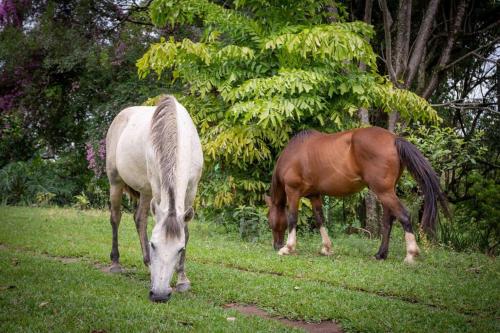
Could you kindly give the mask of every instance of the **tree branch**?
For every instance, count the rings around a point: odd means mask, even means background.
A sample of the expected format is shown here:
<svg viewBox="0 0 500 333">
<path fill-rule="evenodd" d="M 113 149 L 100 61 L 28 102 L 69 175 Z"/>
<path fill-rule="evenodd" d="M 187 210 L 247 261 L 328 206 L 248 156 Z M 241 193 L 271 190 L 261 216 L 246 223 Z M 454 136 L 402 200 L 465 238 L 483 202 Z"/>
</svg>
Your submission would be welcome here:
<svg viewBox="0 0 500 333">
<path fill-rule="evenodd" d="M 444 68 L 449 61 L 451 53 L 455 43 L 456 38 L 460 29 L 464 17 L 467 4 L 465 0 L 461 0 L 458 5 L 454 20 L 453 21 L 447 42 L 442 52 L 438 63 L 432 72 L 431 78 L 422 94 L 423 99 L 428 99 L 437 87 L 439 77 Z"/>
<path fill-rule="evenodd" d="M 382 11 L 383 15 L 385 46 L 386 54 L 385 59 L 386 65 L 390 79 L 397 86 L 397 79 L 396 74 L 393 67 L 392 60 L 391 32 L 390 28 L 392 24 L 392 20 L 387 4 L 386 0 L 379 0 L 379 5 Z"/>
<path fill-rule="evenodd" d="M 398 11 L 397 20 L 397 33 L 395 49 L 396 49 L 395 56 L 395 74 L 398 80 L 400 79 L 403 72 L 405 71 L 408 60 L 410 38 L 411 24 L 411 20 L 412 4 L 411 0 L 402 0 Z"/>
<path fill-rule="evenodd" d="M 410 87 L 412 83 L 418 68 L 419 63 L 421 62 L 424 48 L 430 36 L 432 29 L 432 23 L 435 19 L 436 14 L 437 10 L 440 0 L 431 0 L 428 6 L 420 27 L 415 43 L 415 46 L 408 65 L 408 74 L 405 81 L 405 87 L 408 88 Z"/>
<path fill-rule="evenodd" d="M 500 41 L 500 37 L 498 37 L 493 40 L 485 45 L 479 47 L 465 54 L 449 64 L 448 64 L 441 69 L 444 70 L 449 68 L 453 66 L 457 63 L 467 58 L 482 49 L 488 47 L 497 42 Z"/>
<path fill-rule="evenodd" d="M 371 24 L 372 9 L 373 5 L 373 0 L 366 0 L 365 3 L 365 8 L 363 21 L 368 24 Z M 362 107 L 358 111 L 358 113 L 361 123 L 365 125 L 369 125 L 370 124 L 368 111 L 367 109 Z M 363 71 L 366 70 L 366 64 L 362 62 L 359 64 L 359 68 Z"/>
</svg>

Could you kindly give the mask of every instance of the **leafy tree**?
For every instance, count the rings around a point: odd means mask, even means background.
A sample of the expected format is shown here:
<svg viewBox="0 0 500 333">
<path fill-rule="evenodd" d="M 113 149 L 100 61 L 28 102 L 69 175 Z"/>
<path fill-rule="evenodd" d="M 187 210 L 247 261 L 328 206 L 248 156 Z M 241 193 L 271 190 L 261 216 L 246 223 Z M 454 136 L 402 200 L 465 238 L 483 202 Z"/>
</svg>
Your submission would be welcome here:
<svg viewBox="0 0 500 333">
<path fill-rule="evenodd" d="M 379 108 L 388 111 L 398 109 L 407 120 L 438 121 L 438 116 L 425 100 L 406 90 L 398 89 L 377 73 L 376 56 L 369 42 L 374 33 L 372 27 L 362 22 L 348 22 L 340 15 L 337 22 L 329 23 L 332 14 L 327 10 L 333 3 L 329 1 L 235 1 L 230 7 L 204 0 L 189 0 L 178 3 L 158 0 L 151 4 L 151 16 L 153 23 L 161 27 L 167 24 L 173 27 L 189 25 L 198 27 L 202 32 L 200 38 L 176 40 L 172 37 L 155 42 L 137 63 L 140 77 L 144 78 L 152 72 L 166 76 L 168 81 L 185 83 L 187 96 L 178 96 L 188 107 L 200 129 L 205 156 L 208 162 L 205 187 L 212 187 L 212 198 L 206 196 L 201 199 L 218 207 L 241 204 L 253 204 L 260 200 L 262 192 L 266 189 L 273 163 L 277 155 L 292 135 L 302 129 L 312 127 L 331 132 L 356 125 L 355 111 L 361 106 Z M 367 71 L 358 67 L 359 61 L 367 65 Z"/>
</svg>

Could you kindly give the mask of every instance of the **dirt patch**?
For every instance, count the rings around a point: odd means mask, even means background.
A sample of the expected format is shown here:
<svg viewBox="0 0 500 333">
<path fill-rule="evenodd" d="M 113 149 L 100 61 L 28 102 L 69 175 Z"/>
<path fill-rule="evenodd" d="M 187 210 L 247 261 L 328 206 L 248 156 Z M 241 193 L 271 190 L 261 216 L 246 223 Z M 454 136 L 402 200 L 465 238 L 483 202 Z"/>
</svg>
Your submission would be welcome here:
<svg viewBox="0 0 500 333">
<path fill-rule="evenodd" d="M 80 262 L 81 260 L 80 258 L 72 257 L 58 257 L 55 259 L 65 264 L 68 264 Z"/>
<path fill-rule="evenodd" d="M 285 325 L 290 327 L 299 328 L 311 333 L 343 333 L 343 331 L 339 325 L 333 321 L 326 321 L 315 323 L 305 322 L 307 321 L 292 320 L 284 318 L 274 317 L 269 314 L 265 311 L 261 309 L 254 305 L 245 305 L 233 303 L 230 303 L 223 306 L 227 309 L 233 309 L 243 314 L 248 315 L 252 315 L 264 318 L 278 321 Z"/>
</svg>

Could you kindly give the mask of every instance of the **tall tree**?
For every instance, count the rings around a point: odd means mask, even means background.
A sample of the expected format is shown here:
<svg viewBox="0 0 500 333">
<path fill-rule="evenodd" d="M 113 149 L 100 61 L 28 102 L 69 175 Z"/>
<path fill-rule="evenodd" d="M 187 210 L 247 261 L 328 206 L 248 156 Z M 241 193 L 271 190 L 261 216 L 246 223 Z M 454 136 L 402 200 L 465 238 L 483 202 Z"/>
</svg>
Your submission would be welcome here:
<svg viewBox="0 0 500 333">
<path fill-rule="evenodd" d="M 427 3 L 408 0 L 393 1 L 379 0 L 379 6 L 382 14 L 383 36 L 383 47 L 381 51 L 386 71 L 390 79 L 396 86 L 412 90 L 425 99 L 430 99 L 438 87 L 446 78 L 446 74 L 456 62 L 473 55 L 474 50 L 485 50 L 491 51 L 500 40 L 496 36 L 499 24 L 495 18 L 500 14 L 500 6 L 496 5 L 491 1 L 476 2 L 465 0 L 431 0 Z M 394 111 L 389 117 L 388 128 L 394 131 L 398 118 L 398 112 Z M 396 22 L 391 18 L 396 10 Z"/>
<path fill-rule="evenodd" d="M 152 45 L 149 51 L 138 62 L 139 71 L 143 77 L 154 71 L 159 75 L 165 74 L 168 80 L 182 81 L 186 85 L 189 96 L 183 100 L 189 105 L 200 128 L 211 180 L 220 179 L 225 185 L 219 184 L 225 191 L 217 191 L 214 200 L 219 206 L 259 201 L 270 177 L 271 168 L 278 153 L 293 134 L 305 128 L 314 127 L 333 132 L 357 124 L 355 113 L 360 106 L 378 108 L 389 111 L 403 105 L 406 119 L 436 120 L 435 113 L 424 100 L 406 90 L 397 88 L 377 73 L 374 54 L 369 42 L 373 35 L 372 28 L 364 22 L 347 22 L 341 14 L 337 15 L 332 8 L 333 1 L 292 1 L 285 4 L 280 1 L 242 0 L 225 6 L 206 0 L 185 0 L 175 5 L 168 1 L 157 0 L 152 3 L 152 19 L 160 28 L 167 24 L 173 27 L 198 25 L 203 31 L 200 39 L 166 39 Z M 359 62 L 366 64 L 366 69 L 359 69 Z"/>
</svg>

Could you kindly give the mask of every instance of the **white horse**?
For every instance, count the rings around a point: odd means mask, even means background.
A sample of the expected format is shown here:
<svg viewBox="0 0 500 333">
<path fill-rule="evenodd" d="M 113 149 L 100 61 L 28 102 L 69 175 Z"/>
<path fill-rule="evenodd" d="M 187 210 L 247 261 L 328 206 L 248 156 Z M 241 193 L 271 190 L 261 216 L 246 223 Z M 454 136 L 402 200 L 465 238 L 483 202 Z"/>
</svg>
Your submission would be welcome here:
<svg viewBox="0 0 500 333">
<path fill-rule="evenodd" d="M 151 268 L 151 289 L 149 294 L 151 301 L 167 301 L 172 293 L 170 282 L 175 268 L 178 274 L 176 290 L 181 292 L 189 289 L 190 282 L 185 273 L 184 266 L 186 247 L 189 236 L 187 223 L 193 216 L 193 204 L 202 170 L 203 158 L 199 136 L 190 116 L 184 107 L 172 96 L 167 96 L 161 100 L 157 107 L 137 106 L 122 110 L 114 119 L 108 131 L 106 139 L 106 170 L 110 185 L 110 204 L 112 233 L 111 272 L 120 272 L 118 244 L 118 231 L 121 215 L 121 203 L 123 190 L 140 200 L 134 218 L 142 249 L 144 263 Z M 147 232 L 147 218 L 150 207 L 155 220 L 155 224 L 149 244 Z"/>
</svg>

